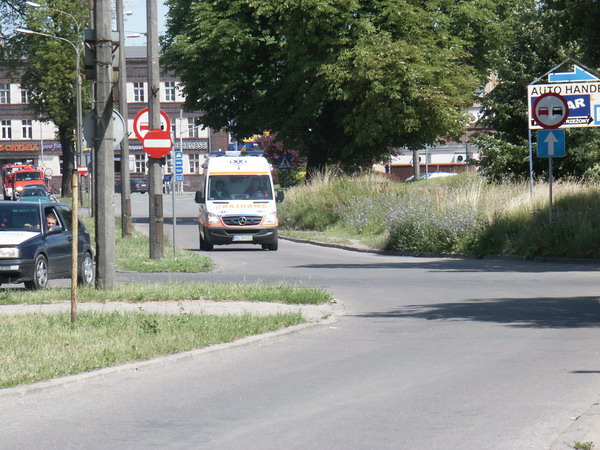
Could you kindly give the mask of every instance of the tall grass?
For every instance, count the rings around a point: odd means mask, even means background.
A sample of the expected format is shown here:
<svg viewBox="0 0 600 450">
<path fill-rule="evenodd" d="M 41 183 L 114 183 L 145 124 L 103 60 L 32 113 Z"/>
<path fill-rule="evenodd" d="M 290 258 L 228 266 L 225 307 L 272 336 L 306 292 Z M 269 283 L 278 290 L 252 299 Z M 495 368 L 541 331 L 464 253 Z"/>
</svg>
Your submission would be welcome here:
<svg viewBox="0 0 600 450">
<path fill-rule="evenodd" d="M 331 173 L 312 179 L 308 185 L 291 188 L 279 212 L 285 230 L 313 230 L 331 234 L 338 233 L 373 243 L 378 235 L 381 249 L 401 252 L 459 254 L 482 256 L 487 255 L 557 256 L 587 258 L 600 258 L 600 185 L 571 181 L 555 182 L 553 186 L 553 213 L 551 221 L 549 214 L 549 186 L 543 182 L 536 183 L 532 196 L 528 183 L 490 184 L 476 175 L 462 175 L 413 183 L 397 183 L 377 174 L 370 173 L 352 177 Z"/>
</svg>

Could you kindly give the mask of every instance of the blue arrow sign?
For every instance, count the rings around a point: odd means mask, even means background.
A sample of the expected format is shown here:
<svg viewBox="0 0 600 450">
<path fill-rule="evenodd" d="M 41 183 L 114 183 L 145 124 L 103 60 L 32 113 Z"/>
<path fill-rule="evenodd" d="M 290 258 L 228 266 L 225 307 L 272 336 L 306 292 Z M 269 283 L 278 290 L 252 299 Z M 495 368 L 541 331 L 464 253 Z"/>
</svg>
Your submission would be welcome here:
<svg viewBox="0 0 600 450">
<path fill-rule="evenodd" d="M 548 75 L 548 81 L 551 83 L 571 82 L 592 81 L 598 81 L 599 79 L 595 76 L 581 67 L 574 65 L 572 72 L 552 73 Z"/>
<path fill-rule="evenodd" d="M 538 130 L 537 147 L 538 145 L 537 154 L 538 157 L 563 157 L 566 155 L 565 150 L 565 129 L 551 129 L 547 130 Z"/>
</svg>

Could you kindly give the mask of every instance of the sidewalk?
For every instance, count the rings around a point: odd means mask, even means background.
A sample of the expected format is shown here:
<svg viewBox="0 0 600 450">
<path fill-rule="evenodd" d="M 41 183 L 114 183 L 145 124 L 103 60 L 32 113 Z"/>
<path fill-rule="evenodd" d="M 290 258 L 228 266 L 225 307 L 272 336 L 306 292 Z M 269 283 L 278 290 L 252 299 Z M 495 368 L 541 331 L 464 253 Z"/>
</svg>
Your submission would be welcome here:
<svg viewBox="0 0 600 450">
<path fill-rule="evenodd" d="M 339 315 L 341 311 L 336 303 L 330 303 L 315 305 L 293 305 L 267 302 L 227 301 L 188 300 L 179 301 L 135 302 L 78 303 L 77 307 L 78 311 L 94 311 L 107 312 L 122 311 L 169 314 L 239 315 L 246 313 L 263 316 L 281 313 L 301 312 L 305 319 L 311 322 L 318 322 L 334 315 Z M 66 301 L 47 304 L 0 305 L 0 315 L 46 313 L 70 312 L 71 302 Z"/>
</svg>

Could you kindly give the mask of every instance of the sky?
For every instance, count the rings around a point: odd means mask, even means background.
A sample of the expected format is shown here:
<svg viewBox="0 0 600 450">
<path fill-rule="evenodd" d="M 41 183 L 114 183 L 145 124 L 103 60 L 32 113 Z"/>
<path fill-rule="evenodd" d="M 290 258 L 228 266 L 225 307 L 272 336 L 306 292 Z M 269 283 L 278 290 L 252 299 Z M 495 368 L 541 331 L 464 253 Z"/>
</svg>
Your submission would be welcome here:
<svg viewBox="0 0 600 450">
<path fill-rule="evenodd" d="M 146 0 L 124 0 L 124 11 L 131 11 L 134 13 L 129 16 L 125 15 L 125 21 L 124 26 L 126 32 L 147 32 Z M 163 34 L 166 30 L 165 25 L 165 19 L 168 9 L 162 0 L 157 0 L 158 15 L 158 29 L 159 35 Z M 126 38 L 126 46 L 135 46 L 146 45 L 146 39 L 143 35 L 137 38 Z"/>
</svg>

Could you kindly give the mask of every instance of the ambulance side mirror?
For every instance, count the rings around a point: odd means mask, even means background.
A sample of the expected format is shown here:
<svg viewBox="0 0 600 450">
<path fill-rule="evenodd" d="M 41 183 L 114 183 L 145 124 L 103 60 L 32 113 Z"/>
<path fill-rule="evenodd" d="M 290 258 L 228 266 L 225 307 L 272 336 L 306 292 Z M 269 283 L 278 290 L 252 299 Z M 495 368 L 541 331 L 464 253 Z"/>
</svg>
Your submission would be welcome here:
<svg viewBox="0 0 600 450">
<path fill-rule="evenodd" d="M 196 191 L 195 196 L 195 202 L 198 203 L 205 203 L 205 200 L 204 195 L 202 191 Z"/>
<path fill-rule="evenodd" d="M 277 190 L 276 193 L 276 202 L 278 203 L 282 203 L 284 200 L 284 191 L 282 190 Z"/>
</svg>

